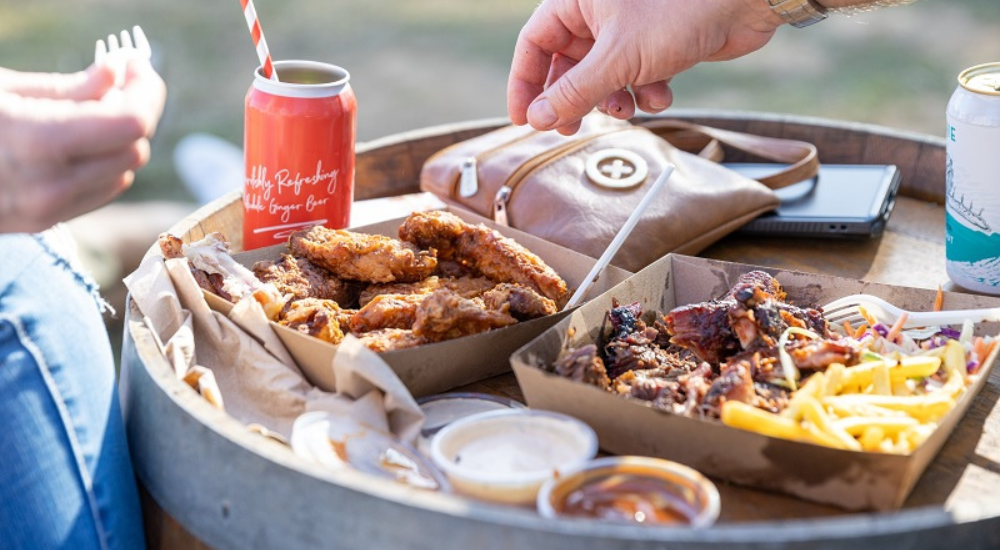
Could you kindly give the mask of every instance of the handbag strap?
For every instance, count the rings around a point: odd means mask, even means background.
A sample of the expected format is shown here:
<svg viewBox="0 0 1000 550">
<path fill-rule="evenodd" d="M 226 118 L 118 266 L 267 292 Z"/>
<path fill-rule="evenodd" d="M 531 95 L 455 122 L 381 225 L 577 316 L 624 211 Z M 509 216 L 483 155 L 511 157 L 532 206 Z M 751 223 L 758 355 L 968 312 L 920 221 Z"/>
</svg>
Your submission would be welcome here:
<svg viewBox="0 0 1000 550">
<path fill-rule="evenodd" d="M 713 142 L 717 141 L 762 158 L 790 165 L 772 174 L 756 180 L 772 189 L 779 189 L 815 177 L 819 170 L 818 151 L 814 144 L 804 141 L 776 138 L 725 130 L 674 119 L 663 118 L 643 122 L 640 125 L 658 134 L 680 148 L 684 149 L 682 141 L 690 142 L 690 134 L 699 134 L 712 140 L 699 154 L 718 161 L 717 155 L 706 155 L 705 151 L 711 148 Z M 688 134 L 679 140 L 670 136 L 671 132 L 680 136 Z"/>
</svg>

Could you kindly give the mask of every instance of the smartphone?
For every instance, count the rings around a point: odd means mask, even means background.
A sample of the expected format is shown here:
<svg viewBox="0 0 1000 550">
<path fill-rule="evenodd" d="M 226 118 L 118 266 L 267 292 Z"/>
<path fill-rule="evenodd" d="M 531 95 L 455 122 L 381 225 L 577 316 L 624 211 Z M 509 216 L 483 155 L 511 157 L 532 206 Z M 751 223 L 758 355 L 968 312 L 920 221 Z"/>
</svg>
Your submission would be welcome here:
<svg viewBox="0 0 1000 550">
<path fill-rule="evenodd" d="M 777 209 L 764 214 L 742 227 L 738 232 L 751 235 L 835 238 L 873 238 L 881 235 L 893 208 L 900 183 L 900 175 L 896 165 L 830 164 L 822 164 L 816 177 L 776 190 L 781 202 Z M 774 173 L 782 168 L 781 164 L 727 163 L 727 167 L 754 179 Z"/>
</svg>

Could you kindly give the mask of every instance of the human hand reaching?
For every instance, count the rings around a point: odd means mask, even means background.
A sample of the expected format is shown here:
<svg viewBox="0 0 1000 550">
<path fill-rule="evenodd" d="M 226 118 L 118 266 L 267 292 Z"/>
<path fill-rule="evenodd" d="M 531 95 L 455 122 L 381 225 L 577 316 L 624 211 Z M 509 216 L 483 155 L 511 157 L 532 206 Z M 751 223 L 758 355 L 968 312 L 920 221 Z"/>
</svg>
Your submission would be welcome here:
<svg viewBox="0 0 1000 550">
<path fill-rule="evenodd" d="M 522 29 L 517 42 L 508 83 L 507 97 L 509 117 L 517 125 L 529 124 L 540 130 L 555 129 L 564 134 L 576 133 L 582 117 L 595 108 L 621 119 L 631 118 L 637 108 L 653 113 L 664 111 L 672 102 L 670 78 L 700 62 L 731 59 L 753 52 L 766 44 L 784 21 L 762 0 L 544 0 Z"/>
<path fill-rule="evenodd" d="M 165 84 L 146 59 L 129 60 L 121 88 L 115 86 L 115 70 L 107 64 L 98 64 L 78 73 L 66 74 L 29 73 L 0 69 L 0 232 L 35 232 L 90 211 L 109 202 L 130 186 L 134 179 L 134 172 L 148 162 L 150 153 L 149 140 L 154 133 L 165 103 Z"/>
</svg>

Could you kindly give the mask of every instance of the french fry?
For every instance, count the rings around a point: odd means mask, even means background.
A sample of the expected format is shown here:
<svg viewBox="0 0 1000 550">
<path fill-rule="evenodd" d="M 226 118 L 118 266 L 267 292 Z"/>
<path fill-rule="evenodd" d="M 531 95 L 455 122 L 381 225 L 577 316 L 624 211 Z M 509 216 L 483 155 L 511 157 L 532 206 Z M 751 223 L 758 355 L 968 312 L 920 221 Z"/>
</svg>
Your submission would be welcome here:
<svg viewBox="0 0 1000 550">
<path fill-rule="evenodd" d="M 883 429 L 877 426 L 871 426 L 865 429 L 859 440 L 863 450 L 870 452 L 880 452 L 882 443 L 885 439 L 885 433 Z"/>
<path fill-rule="evenodd" d="M 909 416 L 905 412 L 886 408 L 864 403 L 854 402 L 829 403 L 827 399 L 825 405 L 832 413 L 842 418 L 855 416 L 862 417 L 905 417 Z"/>
<path fill-rule="evenodd" d="M 821 401 L 823 405 L 835 408 L 842 407 L 849 407 L 855 404 L 871 405 L 904 412 L 921 421 L 936 421 L 945 415 L 954 405 L 954 398 L 941 391 L 925 395 L 895 396 L 860 394 L 854 394 L 825 397 Z"/>
<path fill-rule="evenodd" d="M 819 430 L 805 428 L 798 421 L 757 408 L 738 401 L 726 401 L 723 405 L 721 411 L 721 421 L 728 426 L 754 432 L 767 436 L 809 442 L 836 448 L 844 448 L 839 440 Z"/>
<path fill-rule="evenodd" d="M 824 433 L 830 436 L 838 442 L 840 448 L 860 451 L 862 448 L 860 443 L 846 431 L 838 427 L 826 413 L 818 400 L 811 396 L 807 396 L 802 398 L 800 406 L 802 410 L 804 418 L 810 422 Z"/>
<path fill-rule="evenodd" d="M 894 380 L 898 379 L 915 378 L 930 376 L 939 370 L 941 363 L 941 358 L 933 356 L 914 356 L 905 358 L 889 367 L 890 378 Z M 841 385 L 841 393 L 858 393 L 873 383 L 874 372 L 882 366 L 885 361 L 868 361 L 855 366 L 844 369 Z"/>
<path fill-rule="evenodd" d="M 890 381 L 889 369 L 885 362 L 879 362 L 873 370 L 872 375 L 872 393 L 876 395 L 892 395 L 891 380 Z"/>
<path fill-rule="evenodd" d="M 842 363 L 832 363 L 823 374 L 825 375 L 823 380 L 821 396 L 836 395 L 840 390 L 842 384 L 845 367 Z"/>
<path fill-rule="evenodd" d="M 907 416 L 867 417 L 854 416 L 839 419 L 833 422 L 837 427 L 853 436 L 862 436 L 871 428 L 876 427 L 880 429 L 883 434 L 887 434 L 898 433 L 922 424 L 913 417 Z"/>
</svg>

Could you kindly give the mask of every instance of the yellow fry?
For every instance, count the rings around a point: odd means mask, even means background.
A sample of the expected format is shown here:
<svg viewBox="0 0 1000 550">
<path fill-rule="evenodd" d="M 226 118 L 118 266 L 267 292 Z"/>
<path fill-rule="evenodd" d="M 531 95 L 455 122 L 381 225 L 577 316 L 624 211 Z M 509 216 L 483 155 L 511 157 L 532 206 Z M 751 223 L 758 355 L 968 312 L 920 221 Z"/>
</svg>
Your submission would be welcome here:
<svg viewBox="0 0 1000 550">
<path fill-rule="evenodd" d="M 849 407 L 856 404 L 870 405 L 904 412 L 920 421 L 935 421 L 947 414 L 954 404 L 954 399 L 944 393 L 936 392 L 928 395 L 900 396 L 891 396 L 862 394 L 844 395 L 826 397 L 822 399 L 822 404 L 834 408 Z"/>
<path fill-rule="evenodd" d="M 900 362 L 888 366 L 891 380 L 897 380 L 930 376 L 939 370 L 941 363 L 941 358 L 932 356 L 916 356 L 903 358 Z M 844 369 L 841 385 L 842 393 L 847 393 L 851 391 L 859 392 L 873 383 L 874 372 L 886 364 L 882 361 L 868 361 L 855 366 Z"/>
<path fill-rule="evenodd" d="M 721 416 L 722 422 L 728 426 L 753 432 L 772 437 L 809 442 L 836 448 L 844 448 L 838 440 L 820 431 L 804 428 L 798 421 L 762 410 L 738 401 L 727 401 L 722 405 Z"/>
<path fill-rule="evenodd" d="M 808 397 L 817 398 L 823 397 L 825 376 L 823 372 L 817 372 L 808 378 L 806 382 L 797 391 L 793 392 L 785 409 L 781 411 L 781 415 L 792 420 L 799 420 L 801 417 L 800 400 Z"/>
<path fill-rule="evenodd" d="M 833 422 L 838 428 L 854 436 L 863 436 L 870 428 L 875 427 L 879 428 L 883 434 L 890 433 L 896 433 L 920 425 L 919 421 L 914 418 L 907 416 L 869 417 L 863 417 L 854 416 L 840 419 Z"/>
<path fill-rule="evenodd" d="M 840 417 L 850 417 L 854 416 L 865 417 L 909 417 L 906 413 L 902 411 L 885 408 L 865 403 L 855 402 L 848 402 L 832 403 L 824 399 L 824 405 L 833 413 Z"/>
<path fill-rule="evenodd" d="M 862 450 L 861 445 L 857 440 L 844 430 L 838 427 L 826 413 L 818 400 L 812 397 L 804 397 L 800 405 L 805 419 L 806 419 L 823 432 L 837 440 L 842 448 L 859 451 Z"/>
<path fill-rule="evenodd" d="M 891 383 L 888 366 L 884 362 L 880 362 L 874 369 L 872 375 L 872 393 L 876 395 L 892 395 Z"/>
<path fill-rule="evenodd" d="M 859 440 L 864 451 L 873 452 L 880 452 L 882 443 L 885 438 L 885 434 L 884 430 L 877 426 L 870 426 L 864 431 Z"/>
<path fill-rule="evenodd" d="M 836 395 L 841 389 L 845 368 L 843 364 L 839 363 L 832 363 L 823 374 L 825 374 L 821 396 Z"/>
<path fill-rule="evenodd" d="M 944 358 L 945 368 L 948 373 L 948 377 L 944 386 L 935 393 L 944 393 L 950 397 L 954 397 L 960 393 L 965 387 L 966 369 L 966 357 L 964 347 L 958 342 L 954 340 L 949 340 L 945 347 Z"/>
</svg>

